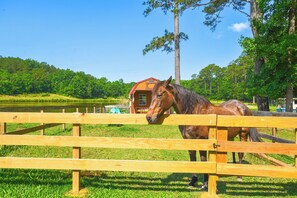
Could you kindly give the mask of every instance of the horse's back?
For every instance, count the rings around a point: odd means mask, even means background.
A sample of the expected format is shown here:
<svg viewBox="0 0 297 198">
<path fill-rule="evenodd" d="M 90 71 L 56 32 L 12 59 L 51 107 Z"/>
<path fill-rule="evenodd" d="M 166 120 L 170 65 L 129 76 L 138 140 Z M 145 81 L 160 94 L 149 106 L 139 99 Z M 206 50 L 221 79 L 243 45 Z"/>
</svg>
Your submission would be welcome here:
<svg viewBox="0 0 297 198">
<path fill-rule="evenodd" d="M 234 113 L 234 115 L 248 116 L 252 115 L 252 113 L 250 109 L 243 103 L 237 100 L 231 100 L 224 102 L 219 105 L 219 107 L 222 107 L 227 109 Z"/>
</svg>

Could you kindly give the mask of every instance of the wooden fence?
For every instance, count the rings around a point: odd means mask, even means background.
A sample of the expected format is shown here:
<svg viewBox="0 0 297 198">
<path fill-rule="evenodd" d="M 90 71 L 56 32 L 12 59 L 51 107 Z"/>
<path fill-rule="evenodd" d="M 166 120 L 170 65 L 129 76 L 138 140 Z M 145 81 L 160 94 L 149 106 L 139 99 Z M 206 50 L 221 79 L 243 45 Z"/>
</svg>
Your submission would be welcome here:
<svg viewBox="0 0 297 198">
<path fill-rule="evenodd" d="M 216 197 L 216 185 L 220 175 L 235 175 L 269 177 L 292 178 L 297 178 L 297 144 L 282 144 L 258 142 L 231 142 L 227 141 L 227 131 L 228 127 L 253 127 L 286 128 L 294 128 L 297 137 L 297 118 L 271 117 L 248 117 L 205 115 L 164 115 L 162 121 L 158 124 L 167 125 L 196 125 L 209 126 L 209 140 L 201 140 L 165 139 L 131 138 L 87 137 L 81 136 L 80 124 L 124 124 L 147 125 L 145 115 L 137 114 L 128 114 L 124 115 L 110 114 L 59 113 L 0 113 L 0 119 L 2 136 L 0 138 L 0 145 L 24 145 L 73 147 L 73 158 L 68 159 L 44 158 L 0 157 L 0 168 L 46 169 L 72 170 L 73 180 L 72 192 L 76 193 L 80 191 L 80 170 L 124 171 L 151 172 L 200 173 L 209 173 L 209 191 L 202 196 L 209 197 Z M 205 150 L 209 151 L 209 162 L 169 161 L 122 160 L 85 159 L 81 159 L 81 147 L 113 148 L 136 149 L 154 149 L 177 150 Z M 60 124 L 65 123 L 69 123 L 73 124 L 73 136 L 53 136 L 13 135 L 5 135 L 5 127 L 6 123 L 45 123 L 43 124 L 55 123 Z M 232 164 L 227 163 L 227 152 L 266 153 L 289 154 L 295 156 L 295 167 L 286 167 L 286 168 L 268 165 Z"/>
</svg>

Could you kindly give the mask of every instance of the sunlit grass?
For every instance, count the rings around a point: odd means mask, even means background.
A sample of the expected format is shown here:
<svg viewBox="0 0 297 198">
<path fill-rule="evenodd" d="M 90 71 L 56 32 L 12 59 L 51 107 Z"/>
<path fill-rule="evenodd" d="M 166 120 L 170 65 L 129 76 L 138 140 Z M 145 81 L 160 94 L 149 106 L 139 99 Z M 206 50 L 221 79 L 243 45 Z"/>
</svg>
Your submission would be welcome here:
<svg viewBox="0 0 297 198">
<path fill-rule="evenodd" d="M 201 192 L 198 188 L 193 190 L 188 189 L 187 184 L 192 174 L 162 173 L 117 172 L 99 171 L 83 171 L 81 182 L 83 188 L 87 188 L 88 192 L 87 197 L 101 197 L 105 198 L 114 197 L 161 197 L 193 197 L 200 196 Z M 71 190 L 71 171 L 38 170 L 0 169 L 0 197 L 65 197 L 65 194 Z M 221 177 L 218 183 L 219 197 L 297 197 L 296 185 L 296 180 L 254 177 L 244 177 L 242 182 L 236 182 L 236 176 L 231 176 L 227 177 Z M 136 125 L 82 125 L 82 136 L 122 137 L 149 138 L 173 138 L 181 139 L 180 132 L 176 126 Z M 178 160 L 189 161 L 188 151 L 177 151 L 155 150 L 140 149 L 136 150 L 132 149 L 104 149 L 82 148 L 82 158 L 101 159 L 152 160 Z M 72 147 L 13 146 L 2 146 L 0 150 L 0 156 L 39 157 L 72 158 Z M 61 126 L 57 126 L 46 130 L 45 135 L 72 135 L 72 129 L 70 124 L 66 126 L 66 130 L 62 130 Z M 247 153 L 244 158 L 245 163 L 256 164 L 267 164 L 267 162 Z M 29 124 L 24 125 L 8 124 L 9 132 L 19 128 L 24 128 L 34 126 Z M 198 186 L 202 185 L 202 175 L 199 175 L 199 179 Z M 231 154 L 228 154 L 228 161 L 231 162 Z M 35 136 L 40 132 L 34 132 Z"/>
<path fill-rule="evenodd" d="M 124 98 L 118 98 L 120 99 L 112 98 L 107 98 L 87 99 L 81 99 L 72 97 L 49 93 L 40 93 L 38 94 L 29 94 L 9 95 L 0 95 L 0 102 L 82 102 L 86 103 L 91 102 L 95 102 L 120 103 L 127 103 L 128 99 Z"/>
</svg>

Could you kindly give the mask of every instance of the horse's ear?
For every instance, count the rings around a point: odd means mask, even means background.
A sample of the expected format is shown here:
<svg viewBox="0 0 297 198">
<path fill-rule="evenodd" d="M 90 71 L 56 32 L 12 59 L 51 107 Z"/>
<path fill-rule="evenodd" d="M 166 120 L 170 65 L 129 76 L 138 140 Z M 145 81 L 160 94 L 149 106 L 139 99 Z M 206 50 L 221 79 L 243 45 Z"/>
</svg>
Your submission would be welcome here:
<svg viewBox="0 0 297 198">
<path fill-rule="evenodd" d="M 169 78 L 169 79 L 164 82 L 164 86 L 166 87 L 171 83 L 172 77 L 171 75 Z"/>
</svg>

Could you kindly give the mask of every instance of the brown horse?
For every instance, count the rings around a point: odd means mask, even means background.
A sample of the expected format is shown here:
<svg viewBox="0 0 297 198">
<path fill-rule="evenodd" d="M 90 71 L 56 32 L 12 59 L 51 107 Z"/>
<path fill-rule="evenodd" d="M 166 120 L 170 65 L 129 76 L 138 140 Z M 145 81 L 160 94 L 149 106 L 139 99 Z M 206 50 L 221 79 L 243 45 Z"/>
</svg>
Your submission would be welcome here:
<svg viewBox="0 0 297 198">
<path fill-rule="evenodd" d="M 173 106 L 176 113 L 181 114 L 206 114 L 229 115 L 236 115 L 247 116 L 252 115 L 251 110 L 244 104 L 237 100 L 231 100 L 223 103 L 218 106 L 213 105 L 212 103 L 205 98 L 196 94 L 195 93 L 175 84 L 171 84 L 171 76 L 166 82 L 159 81 L 155 86 L 152 92 L 152 101 L 146 116 L 147 121 L 150 123 L 156 123 L 161 115 Z M 179 129 L 184 139 L 208 139 L 208 135 L 209 131 L 207 126 L 179 126 Z M 249 132 L 249 128 L 228 128 L 228 140 L 234 140 L 235 136 L 239 135 L 241 141 L 247 141 L 248 136 Z M 192 178 L 189 184 L 190 188 L 196 186 L 197 178 L 196 174 L 193 174 Z M 191 161 L 196 161 L 196 151 L 190 149 L 189 153 Z M 207 190 L 208 184 L 208 176 L 209 175 L 205 174 L 202 189 Z M 205 151 L 199 151 L 201 161 L 207 161 L 207 156 L 206 158 L 207 152 Z M 239 159 L 239 163 L 242 163 L 243 153 L 238 153 Z M 233 152 L 233 161 L 235 164 L 235 156 Z"/>
</svg>

